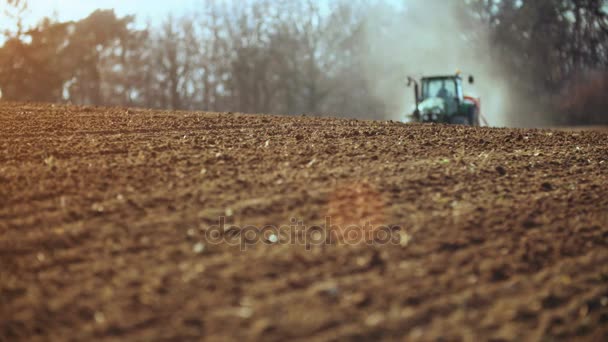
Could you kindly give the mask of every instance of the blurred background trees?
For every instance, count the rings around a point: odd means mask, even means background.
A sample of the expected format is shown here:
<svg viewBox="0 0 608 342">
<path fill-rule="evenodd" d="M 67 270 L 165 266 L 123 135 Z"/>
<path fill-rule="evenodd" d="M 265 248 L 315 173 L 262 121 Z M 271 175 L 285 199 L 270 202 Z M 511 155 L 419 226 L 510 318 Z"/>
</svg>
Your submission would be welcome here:
<svg viewBox="0 0 608 342">
<path fill-rule="evenodd" d="M 3 100 L 63 102 L 78 104 L 137 106 L 155 108 L 295 114 L 308 113 L 369 118 L 396 118 L 389 107 L 371 91 L 370 76 L 362 71 L 373 45 L 368 44 L 369 32 L 363 32 L 372 4 L 364 1 L 332 0 L 322 7 L 316 0 L 241 0 L 225 1 L 201 0 L 200 12 L 181 16 L 168 15 L 162 23 L 149 23 L 145 28 L 137 27 L 132 16 L 117 17 L 112 10 L 98 10 L 80 21 L 62 22 L 45 19 L 34 27 L 24 29 L 19 18 L 26 7 L 25 0 L 0 0 L 5 2 L 4 18 L 10 16 L 15 23 L 15 29 L 5 32 L 0 52 L 0 92 Z M 459 20 L 480 24 L 487 28 L 492 49 L 488 51 L 501 67 L 519 96 L 537 100 L 544 110 L 542 114 L 556 124 L 589 123 L 608 123 L 607 105 L 608 77 L 608 0 L 458 0 Z M 408 20 L 404 12 L 395 8 L 386 20 Z M 489 39 L 469 31 L 467 39 Z M 404 88 L 394 90 L 410 97 L 411 90 Z M 403 37 L 403 44 L 416 37 Z M 395 70 L 394 77 L 406 77 Z M 378 34 L 386 34 L 378 24 Z M 389 8 L 394 1 L 387 1 Z"/>
<path fill-rule="evenodd" d="M 521 95 L 536 99 L 554 122 L 567 124 L 582 123 L 608 123 L 608 100 L 605 96 L 608 92 L 608 8 L 608 1 L 604 0 L 475 0 L 470 3 L 475 13 L 490 26 L 493 56 L 509 75 L 514 87 Z"/>
</svg>

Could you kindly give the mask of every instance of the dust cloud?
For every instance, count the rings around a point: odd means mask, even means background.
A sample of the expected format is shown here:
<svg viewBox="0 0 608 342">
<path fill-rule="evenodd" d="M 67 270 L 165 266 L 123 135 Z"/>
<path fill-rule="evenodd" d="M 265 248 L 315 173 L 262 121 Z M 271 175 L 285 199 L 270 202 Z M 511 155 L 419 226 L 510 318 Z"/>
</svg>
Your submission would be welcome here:
<svg viewBox="0 0 608 342">
<path fill-rule="evenodd" d="M 427 0 L 410 0 L 399 6 L 391 3 L 383 2 L 376 3 L 368 14 L 364 29 L 365 43 L 369 53 L 364 67 L 366 76 L 372 84 L 374 95 L 387 106 L 393 120 L 403 120 L 414 108 L 413 89 L 406 86 L 407 75 L 419 80 L 421 76 L 452 74 L 459 70 L 463 73 L 464 94 L 481 98 L 482 112 L 490 126 L 505 126 L 513 124 L 508 115 L 514 100 L 506 77 L 502 75 L 501 68 L 493 63 L 488 30 L 480 22 L 467 17 L 462 9 L 458 8 L 455 1 Z M 475 83 L 471 86 L 466 80 L 470 74 L 475 77 Z"/>
</svg>

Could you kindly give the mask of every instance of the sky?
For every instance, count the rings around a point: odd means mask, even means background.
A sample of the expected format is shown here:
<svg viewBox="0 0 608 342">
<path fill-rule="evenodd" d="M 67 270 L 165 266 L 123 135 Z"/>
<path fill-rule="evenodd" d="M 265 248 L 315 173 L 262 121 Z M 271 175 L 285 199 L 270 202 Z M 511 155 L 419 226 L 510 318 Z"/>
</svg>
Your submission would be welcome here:
<svg viewBox="0 0 608 342">
<path fill-rule="evenodd" d="M 26 25 L 34 25 L 44 17 L 55 17 L 61 21 L 74 20 L 84 18 L 97 9 L 114 9 L 118 16 L 133 14 L 137 15 L 137 22 L 142 25 L 148 17 L 153 20 L 161 20 L 170 12 L 177 14 L 185 13 L 201 6 L 205 2 L 201 0 L 174 0 L 172 1 L 160 0 L 53 0 L 27 0 L 28 5 L 28 9 L 25 20 Z"/>
</svg>

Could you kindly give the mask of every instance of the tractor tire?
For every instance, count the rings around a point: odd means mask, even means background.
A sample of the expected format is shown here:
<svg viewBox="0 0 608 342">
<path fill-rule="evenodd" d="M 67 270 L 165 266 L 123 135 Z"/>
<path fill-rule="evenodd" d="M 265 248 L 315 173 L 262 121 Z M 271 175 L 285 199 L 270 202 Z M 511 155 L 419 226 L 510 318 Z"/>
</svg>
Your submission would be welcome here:
<svg viewBox="0 0 608 342">
<path fill-rule="evenodd" d="M 460 116 L 455 116 L 449 121 L 453 124 L 470 126 L 472 124 L 469 118 L 462 116 L 458 115 Z"/>
<path fill-rule="evenodd" d="M 473 112 L 472 119 L 473 123 L 472 121 L 473 126 L 478 127 L 480 127 L 481 126 L 480 121 L 480 112 L 479 107 L 475 107 Z"/>
</svg>

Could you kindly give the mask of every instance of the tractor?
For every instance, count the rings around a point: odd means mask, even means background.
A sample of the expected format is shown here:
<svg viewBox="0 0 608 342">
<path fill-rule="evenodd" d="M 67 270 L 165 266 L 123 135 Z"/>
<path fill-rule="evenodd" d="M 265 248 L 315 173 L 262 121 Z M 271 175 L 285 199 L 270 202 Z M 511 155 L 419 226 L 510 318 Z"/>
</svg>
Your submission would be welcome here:
<svg viewBox="0 0 608 342">
<path fill-rule="evenodd" d="M 480 126 L 480 118 L 483 118 L 480 113 L 480 99 L 469 96 L 464 96 L 460 71 L 454 75 L 442 76 L 424 77 L 418 82 L 413 77 L 408 77 L 408 86 L 414 85 L 414 89 L 416 104 L 415 108 L 411 116 L 414 122 L 456 124 L 474 126 Z M 474 83 L 474 76 L 469 76 L 468 81 L 470 84 Z"/>
</svg>

